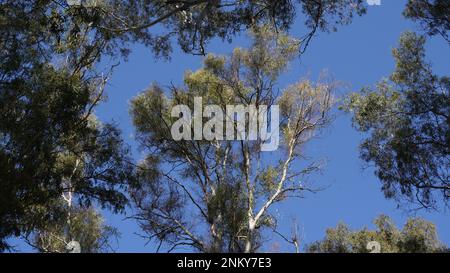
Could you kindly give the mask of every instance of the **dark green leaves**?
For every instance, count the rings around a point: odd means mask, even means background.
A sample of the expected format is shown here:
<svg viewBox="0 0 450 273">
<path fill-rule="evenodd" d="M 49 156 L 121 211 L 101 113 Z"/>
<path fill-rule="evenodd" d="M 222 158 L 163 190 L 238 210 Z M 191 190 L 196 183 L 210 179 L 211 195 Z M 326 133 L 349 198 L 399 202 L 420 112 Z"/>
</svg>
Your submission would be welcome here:
<svg viewBox="0 0 450 273">
<path fill-rule="evenodd" d="M 450 138 L 449 120 L 450 110 L 449 85 L 447 77 L 439 77 L 432 72 L 430 66 L 425 61 L 424 38 L 413 33 L 404 33 L 400 40 L 400 46 L 392 52 L 396 60 L 396 68 L 389 81 L 380 83 L 374 91 L 364 89 L 360 94 L 352 94 L 347 102 L 347 109 L 354 113 L 353 122 L 357 129 L 368 133 L 368 137 L 361 143 L 361 157 L 367 162 L 374 163 L 377 175 L 383 183 L 383 190 L 386 196 L 392 198 L 406 197 L 410 200 L 415 200 L 422 206 L 427 207 L 435 205 L 436 198 L 447 202 L 450 195 L 450 184 L 448 171 L 450 166 L 449 156 Z"/>
</svg>

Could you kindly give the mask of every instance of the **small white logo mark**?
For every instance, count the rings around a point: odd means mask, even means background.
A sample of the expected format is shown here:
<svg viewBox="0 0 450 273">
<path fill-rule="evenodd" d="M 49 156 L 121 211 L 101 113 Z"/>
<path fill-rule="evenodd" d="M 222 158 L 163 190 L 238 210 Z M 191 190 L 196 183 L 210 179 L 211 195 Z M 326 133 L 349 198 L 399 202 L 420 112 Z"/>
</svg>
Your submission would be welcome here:
<svg viewBox="0 0 450 273">
<path fill-rule="evenodd" d="M 81 247 L 79 242 L 75 241 L 69 241 L 71 242 L 67 243 L 66 248 L 67 252 L 70 253 L 81 253 Z"/>
<path fill-rule="evenodd" d="M 67 0 L 67 4 L 70 6 L 77 7 L 83 6 L 81 7 L 91 8 L 99 6 L 102 2 L 104 0 Z"/>
<path fill-rule="evenodd" d="M 371 241 L 367 243 L 366 249 L 370 251 L 370 253 L 381 253 L 381 246 L 379 242 L 375 241 Z"/>
<path fill-rule="evenodd" d="M 381 4 L 381 0 L 367 0 L 367 4 L 371 6 L 377 5 L 376 6 L 382 5 Z"/>
</svg>

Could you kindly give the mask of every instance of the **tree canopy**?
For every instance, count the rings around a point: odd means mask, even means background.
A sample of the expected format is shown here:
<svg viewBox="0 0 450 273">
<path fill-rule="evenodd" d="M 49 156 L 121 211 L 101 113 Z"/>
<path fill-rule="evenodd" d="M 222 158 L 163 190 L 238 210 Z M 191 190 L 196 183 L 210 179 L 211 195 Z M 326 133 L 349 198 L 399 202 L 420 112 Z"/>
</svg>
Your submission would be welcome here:
<svg viewBox="0 0 450 273">
<path fill-rule="evenodd" d="M 405 17 L 414 21 L 418 22 L 425 31 L 427 35 L 431 36 L 438 35 L 442 36 L 449 43 L 448 33 L 450 29 L 450 3 L 445 0 L 409 0 L 405 9 L 403 13 Z"/>
<path fill-rule="evenodd" d="M 448 77 L 435 75 L 430 66 L 425 60 L 425 37 L 407 31 L 401 36 L 399 48 L 393 50 L 393 55 L 396 61 L 396 68 L 388 80 L 381 81 L 374 90 L 365 87 L 360 93 L 355 93 L 350 96 L 346 104 L 347 110 L 354 112 L 353 123 L 357 129 L 369 135 L 360 146 L 362 159 L 369 163 L 374 163 L 376 174 L 383 183 L 383 190 L 387 198 L 399 198 L 406 197 L 411 201 L 417 201 L 422 207 L 433 207 L 436 203 L 436 198 L 447 203 L 450 196 L 449 167 L 450 127 L 450 99 L 449 94 L 450 82 Z"/>
<path fill-rule="evenodd" d="M 70 177 L 71 189 L 85 206 L 95 200 L 116 210 L 123 209 L 127 202 L 124 189 L 132 180 L 127 148 L 122 141 L 116 126 L 92 121 L 94 108 L 105 99 L 104 90 L 113 67 L 104 67 L 99 65 L 103 58 L 108 57 L 117 62 L 129 55 L 131 43 L 139 43 L 148 47 L 158 56 L 169 57 L 172 41 L 176 42 L 185 52 L 204 55 L 206 43 L 216 36 L 228 41 L 240 31 L 262 22 L 268 22 L 278 29 L 288 29 L 298 12 L 302 14 L 306 25 L 305 40 L 309 41 L 317 30 L 333 30 L 339 25 L 348 24 L 354 14 L 363 14 L 365 10 L 361 0 L 302 0 L 295 4 L 290 1 L 217 1 L 195 0 L 186 1 L 166 0 L 145 1 L 141 0 L 127 1 L 115 0 L 99 1 L 25 0 L 5 0 L 0 2 L 0 127 L 0 196 L 3 200 L 0 209 L 0 250 L 7 247 L 5 239 L 14 235 L 19 235 L 28 228 L 45 222 L 46 216 L 33 213 L 34 208 L 51 204 L 67 190 L 64 185 Z M 52 210 L 41 210 L 46 214 Z"/>
<path fill-rule="evenodd" d="M 18 235 L 41 252 L 65 252 L 71 240 L 79 241 L 83 252 L 107 252 L 108 240 L 116 235 L 115 229 L 104 224 L 98 209 L 110 209 L 116 213 L 131 205 L 145 238 L 154 239 L 170 251 L 185 245 L 199 252 L 254 252 L 261 249 L 268 231 L 287 239 L 277 231 L 278 222 L 273 206 L 289 198 L 302 198 L 306 192 L 317 191 L 310 185 L 309 175 L 323 167 L 320 161 L 307 160 L 304 146 L 332 120 L 333 93 L 337 83 L 326 79 L 315 81 L 303 79 L 280 90 L 279 79 L 290 64 L 305 52 L 318 32 L 332 32 L 366 12 L 364 0 L 82 0 L 0 0 L 0 252 L 9 248 L 7 239 Z M 433 72 L 425 57 L 426 37 L 408 31 L 400 39 L 400 45 L 393 52 L 396 63 L 395 71 L 375 87 L 350 95 L 343 108 L 353 113 L 353 126 L 366 135 L 361 147 L 361 157 L 368 163 L 373 163 L 388 198 L 415 200 L 423 207 L 435 207 L 441 200 L 448 205 L 450 190 L 448 175 L 450 138 L 449 123 L 449 78 Z M 117 65 L 127 58 L 135 44 L 145 45 L 157 58 L 169 59 L 174 47 L 179 47 L 184 53 L 205 55 L 203 67 L 195 71 L 187 71 L 182 85 L 164 88 L 158 82 L 132 100 L 130 112 L 136 131 L 136 138 L 147 155 L 136 165 L 116 123 L 98 120 L 94 111 L 106 98 L 108 81 Z M 268 139 L 250 139 L 252 123 L 232 120 L 232 129 L 248 129 L 250 133 L 233 141 L 225 140 L 226 132 L 218 139 L 196 137 L 196 124 L 182 123 L 185 135 L 195 135 L 193 140 L 175 140 L 170 126 L 176 121 L 170 110 L 180 105 L 192 108 L 199 98 L 210 106 L 197 121 L 208 122 L 201 132 L 216 133 L 224 128 L 218 121 L 230 105 L 241 105 L 245 111 L 244 120 L 261 108 L 265 118 L 275 113 L 280 115 L 279 127 L 271 120 L 257 120 L 274 130 L 280 129 L 279 151 L 261 152 Z M 419 23 L 426 36 L 438 35 L 448 42 L 450 4 L 444 0 L 408 0 L 403 16 Z M 441 248 L 432 225 L 419 219 L 411 219 L 402 231 L 395 231 L 395 242 L 382 243 L 385 250 L 407 252 L 435 252 Z M 371 237 L 387 239 L 379 234 L 396 229 L 387 217 L 377 219 L 378 232 L 352 233 L 343 225 L 329 232 L 330 238 L 316 244 L 310 249 L 350 252 L 362 251 L 362 240 Z M 208 43 L 217 38 L 229 42 L 243 31 L 249 33 L 253 42 L 248 49 L 237 48 L 227 57 L 208 54 Z M 295 38 L 286 35 L 295 21 L 301 23 L 300 36 Z M 344 240 L 343 246 L 327 241 Z M 298 249 L 298 238 L 289 240 Z"/>
<path fill-rule="evenodd" d="M 448 251 L 447 247 L 439 240 L 435 225 L 421 218 L 409 218 L 401 230 L 396 227 L 390 217 L 382 215 L 374 220 L 374 224 L 377 230 L 371 230 L 364 228 L 361 230 L 353 231 L 344 223 L 340 223 L 334 228 L 327 229 L 325 238 L 319 241 L 312 243 L 306 247 L 306 252 L 317 253 L 368 253 L 374 250 L 371 246 L 370 242 L 376 242 L 380 247 L 379 251 L 382 253 L 429 253 L 444 252 Z"/>
<path fill-rule="evenodd" d="M 64 202 L 59 209 L 63 212 L 53 219 L 48 219 L 46 223 L 33 232 L 26 240 L 29 244 L 40 252 L 47 253 L 66 253 L 74 251 L 80 251 L 80 253 L 90 253 L 113 252 L 116 250 L 111 241 L 118 238 L 119 234 L 117 230 L 113 227 L 105 224 L 101 214 L 91 207 L 87 208 L 78 206 L 68 208 Z M 72 246 L 80 248 L 76 250 L 71 248 L 71 242 L 76 242 L 77 246 Z"/>
<path fill-rule="evenodd" d="M 271 231 L 277 228 L 277 218 L 270 210 L 273 205 L 291 197 L 301 197 L 305 192 L 314 190 L 307 181 L 308 174 L 320 168 L 320 162 L 309 162 L 303 159 L 305 155 L 301 148 L 332 119 L 329 112 L 332 105 L 334 82 L 313 83 L 305 79 L 288 87 L 279 95 L 276 88 L 278 78 L 288 65 L 298 54 L 299 41 L 281 33 L 276 34 L 269 26 L 260 26 L 251 31 L 253 43 L 249 49 L 236 48 L 230 56 L 207 55 L 203 67 L 197 71 L 185 73 L 184 86 L 170 88 L 167 93 L 157 83 L 133 100 L 131 111 L 138 141 L 149 154 L 140 165 L 140 187 L 132 192 L 137 209 L 136 218 L 148 237 L 166 244 L 171 248 L 179 246 L 190 246 L 201 252 L 255 252 L 261 245 L 261 231 L 265 229 Z M 175 120 L 170 113 L 175 105 L 185 105 L 193 109 L 195 97 L 202 97 L 207 104 L 218 106 L 212 115 L 217 117 L 219 110 L 226 111 L 228 105 L 267 106 L 266 115 L 271 111 L 274 104 L 280 104 L 280 148 L 273 152 L 261 152 L 262 139 L 250 140 L 248 136 L 232 141 L 226 138 L 226 131 L 221 131 L 220 139 L 175 140 L 170 133 Z M 232 128 L 242 122 L 245 129 L 250 127 L 248 120 L 236 121 L 232 118 Z M 220 130 L 224 122 L 220 117 L 213 130 Z M 187 126 L 188 135 L 196 128 L 190 122 Z M 277 121 L 272 121 L 272 129 Z M 297 163 L 305 167 L 297 168 Z M 203 121 L 208 121 L 205 115 Z"/>
</svg>

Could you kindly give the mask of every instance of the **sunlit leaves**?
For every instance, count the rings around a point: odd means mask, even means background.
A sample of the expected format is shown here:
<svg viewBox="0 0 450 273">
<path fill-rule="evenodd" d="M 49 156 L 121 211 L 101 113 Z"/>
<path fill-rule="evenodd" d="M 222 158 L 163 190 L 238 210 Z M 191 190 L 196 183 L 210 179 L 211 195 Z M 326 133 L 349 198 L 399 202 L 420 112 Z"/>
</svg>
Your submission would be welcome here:
<svg viewBox="0 0 450 273">
<path fill-rule="evenodd" d="M 409 218 L 401 231 L 396 227 L 391 218 L 382 214 L 374 220 L 376 230 L 369 230 L 367 227 L 360 230 L 353 231 L 344 223 L 340 223 L 334 228 L 330 228 L 326 230 L 326 235 L 324 239 L 313 243 L 307 246 L 307 252 L 320 253 L 366 253 L 372 250 L 367 248 L 369 242 L 375 241 L 381 245 L 380 253 L 431 253 L 447 251 L 446 248 L 438 238 L 436 228 L 434 224 L 421 218 Z"/>
</svg>

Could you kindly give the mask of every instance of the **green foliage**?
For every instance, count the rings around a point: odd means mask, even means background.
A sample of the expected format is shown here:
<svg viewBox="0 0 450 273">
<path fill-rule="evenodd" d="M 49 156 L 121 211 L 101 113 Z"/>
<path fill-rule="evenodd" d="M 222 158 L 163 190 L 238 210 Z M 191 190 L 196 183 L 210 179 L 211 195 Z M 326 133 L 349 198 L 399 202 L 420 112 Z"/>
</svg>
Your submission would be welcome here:
<svg viewBox="0 0 450 273">
<path fill-rule="evenodd" d="M 260 178 L 261 182 L 262 192 L 268 195 L 269 195 L 275 191 L 276 189 L 279 171 L 278 171 L 272 166 L 270 166 L 260 174 Z"/>
<path fill-rule="evenodd" d="M 450 42 L 448 38 L 448 32 L 450 29 L 450 3 L 445 0 L 409 0 L 405 9 L 403 13 L 405 17 L 413 20 L 419 22 L 421 26 L 426 32 L 428 36 L 440 35 L 448 42 Z"/>
<path fill-rule="evenodd" d="M 279 202 L 292 195 L 298 194 L 306 188 L 298 181 L 317 168 L 311 167 L 299 172 L 287 171 L 290 162 L 295 160 L 300 152 L 297 147 L 304 144 L 330 120 L 328 113 L 331 106 L 331 92 L 334 84 L 314 84 L 307 81 L 290 86 L 280 98 L 275 90 L 278 78 L 287 68 L 289 62 L 299 55 L 300 42 L 281 32 L 277 33 L 267 25 L 253 28 L 250 32 L 253 42 L 249 49 L 236 48 L 230 56 L 206 55 L 202 69 L 185 74 L 184 85 L 180 87 L 173 86 L 167 91 L 155 83 L 146 91 L 133 99 L 130 110 L 136 130 L 137 139 L 149 155 L 139 166 L 139 188 L 133 189 L 131 194 L 136 205 L 136 217 L 141 227 L 148 236 L 168 245 L 170 249 L 186 244 L 199 252 L 232 252 L 255 251 L 261 246 L 263 229 L 276 229 L 276 219 L 265 210 L 274 202 Z M 291 103 L 291 108 L 282 110 L 283 128 L 290 132 L 289 140 L 284 141 L 279 152 L 274 153 L 271 160 L 262 160 L 263 155 L 260 150 L 261 140 L 252 141 L 210 140 L 187 140 L 175 141 L 171 134 L 171 124 L 179 118 L 170 118 L 171 107 L 181 104 L 193 109 L 194 97 L 202 97 L 203 105 L 217 105 L 225 114 L 227 105 L 266 105 L 270 107 L 277 102 L 283 106 Z M 268 202 L 267 208 L 254 220 L 257 213 L 256 207 Z M 283 168 L 286 173 L 282 179 Z M 193 124 L 188 128 L 193 131 Z"/>
<path fill-rule="evenodd" d="M 247 220 L 245 199 L 242 194 L 243 191 L 241 183 L 230 181 L 219 184 L 216 194 L 208 201 L 207 208 L 209 220 L 211 222 L 216 222 L 215 227 L 217 233 L 214 239 L 209 244 L 209 246 L 206 252 L 240 252 L 243 248 L 243 241 L 238 238 L 242 233 L 242 225 Z M 220 219 L 220 221 L 216 221 L 216 219 Z"/>
<path fill-rule="evenodd" d="M 57 222 L 48 221 L 45 226 L 41 228 L 35 233 L 32 244 L 36 248 L 41 252 L 60 253 L 64 253 L 68 252 L 67 245 L 71 240 L 80 243 L 81 253 L 92 253 L 107 252 L 114 250 L 111 246 L 110 241 L 119 235 L 116 229 L 110 226 L 104 224 L 102 216 L 92 208 L 87 208 L 73 207 L 69 209 L 65 209 L 65 217 L 59 218 Z"/>
<path fill-rule="evenodd" d="M 1 8 L 5 16 L 1 23 L 11 29 L 19 29 L 27 26 L 30 21 L 33 27 L 33 41 L 47 43 L 53 52 L 70 52 L 72 57 L 83 56 L 78 64 L 82 66 L 93 64 L 104 54 L 113 55 L 118 53 L 126 56 L 129 52 L 129 43 L 138 42 L 152 49 L 156 56 L 168 57 L 172 49 L 171 42 L 176 41 L 184 51 L 189 53 L 204 54 L 207 43 L 215 37 L 229 41 L 240 31 L 262 23 L 270 23 L 279 30 L 287 30 L 292 24 L 297 14 L 301 14 L 311 36 L 319 29 L 325 31 L 335 30 L 337 26 L 348 24 L 355 14 L 361 15 L 366 12 L 362 0 L 302 0 L 299 5 L 288 1 L 271 0 L 257 1 L 249 0 L 243 1 L 201 0 L 191 1 L 139 0 L 127 1 L 117 0 L 99 1 L 94 5 L 68 6 L 65 1 L 39 0 L 7 0 L 2 2 Z M 39 37 L 45 37 L 43 42 Z M 9 21 L 9 15 L 13 20 Z"/>
<path fill-rule="evenodd" d="M 421 218 L 412 218 L 408 219 L 402 230 L 398 230 L 390 218 L 383 214 L 373 221 L 377 230 L 369 230 L 366 228 L 356 231 L 351 231 L 349 227 L 344 223 L 340 223 L 334 228 L 330 228 L 326 230 L 326 235 L 324 239 L 313 243 L 306 247 L 306 252 L 319 253 L 367 253 L 373 251 L 367 247 L 369 242 L 375 241 L 379 243 L 381 247 L 381 253 L 429 253 L 442 252 L 446 251 L 446 247 L 439 241 L 435 225 Z"/>
<path fill-rule="evenodd" d="M 116 60 L 129 54 L 130 43 L 139 43 L 148 47 L 158 56 L 169 57 L 172 41 L 176 40 L 185 52 L 203 54 L 207 42 L 216 36 L 228 41 L 242 29 L 247 29 L 264 22 L 268 22 L 278 29 L 288 29 L 294 19 L 297 9 L 302 11 L 308 31 L 305 48 L 317 30 L 334 30 L 336 26 L 349 23 L 353 15 L 364 13 L 363 0 L 303 0 L 298 7 L 287 1 L 211 1 L 207 0 L 191 1 L 150 1 L 144 0 L 124 1 L 120 0 L 96 1 L 96 5 L 68 6 L 66 1 L 42 0 L 5 0 L 0 3 L 0 142 L 0 197 L 3 201 L 0 207 L 0 251 L 7 247 L 5 239 L 11 236 L 18 236 L 24 231 L 44 223 L 46 218 L 54 212 L 42 208 L 49 207 L 58 198 L 68 180 L 81 204 L 88 205 L 94 200 L 118 210 L 123 209 L 126 199 L 121 189 L 131 182 L 127 151 L 115 126 L 108 124 L 94 126 L 88 122 L 95 107 L 104 99 L 103 92 L 106 80 L 98 70 L 98 65 L 104 56 Z M 277 73 L 283 64 L 277 59 L 266 69 L 265 74 Z M 77 160 L 81 161 L 82 169 L 75 171 L 76 175 L 69 179 L 71 169 Z M 221 66 L 219 59 L 209 65 L 213 70 Z M 29 213 L 38 207 L 44 215 Z M 67 156 L 67 160 L 60 161 L 61 154 Z"/>
<path fill-rule="evenodd" d="M 88 23 L 94 14 L 87 14 L 68 18 L 62 15 L 62 10 L 56 1 L 47 1 L 3 1 L 0 5 L 0 45 L 2 49 L 0 53 L 0 154 L 0 198 L 3 200 L 0 207 L 0 251 L 7 247 L 6 239 L 11 236 L 17 236 L 46 224 L 47 220 L 60 214 L 52 204 L 67 190 L 68 184 L 80 205 L 87 206 L 94 201 L 117 211 L 123 209 L 127 202 L 123 190 L 131 180 L 132 169 L 128 157 L 128 150 L 121 139 L 119 130 L 113 125 L 96 122 L 92 113 L 94 108 L 103 98 L 104 79 L 97 75 L 93 68 L 98 59 L 100 53 L 107 49 L 101 45 L 102 39 L 90 40 L 91 36 L 85 36 Z"/>
<path fill-rule="evenodd" d="M 450 131 L 449 127 L 450 103 L 449 91 L 450 83 L 448 77 L 440 77 L 432 73 L 430 65 L 425 62 L 424 37 L 409 32 L 402 35 L 399 48 L 393 50 L 393 54 L 396 61 L 396 69 L 392 74 L 389 81 L 385 80 L 379 84 L 375 90 L 365 89 L 361 92 L 350 95 L 343 108 L 353 113 L 353 124 L 359 130 L 368 134 L 360 147 L 362 159 L 375 164 L 376 174 L 383 183 L 383 190 L 386 197 L 400 199 L 404 197 L 411 201 L 418 201 L 422 207 L 434 206 L 437 198 L 447 203 L 449 197 L 450 183 L 448 179 Z"/>
<path fill-rule="evenodd" d="M 40 223 L 46 216 L 30 214 L 31 208 L 36 205 L 43 205 L 60 196 L 64 179 L 72 166 L 71 162 L 59 162 L 60 153 L 67 153 L 73 156 L 82 156 L 85 166 L 83 174 L 73 181 L 73 185 L 80 196 L 80 201 L 87 203 L 94 199 L 118 209 L 124 208 L 125 200 L 124 195 L 116 191 L 116 186 L 124 185 L 127 178 L 126 153 L 117 129 L 111 125 L 90 126 L 87 118 L 86 105 L 90 100 L 90 88 L 78 78 L 70 76 L 66 71 L 58 71 L 50 66 L 37 66 L 29 70 L 26 77 L 0 82 L 0 115 L 2 121 L 0 125 L 0 162 L 1 174 L 0 179 L 2 204 L 0 208 L 0 235 L 1 247 L 5 246 L 2 239 L 11 235 L 19 235 L 27 224 Z"/>
</svg>

